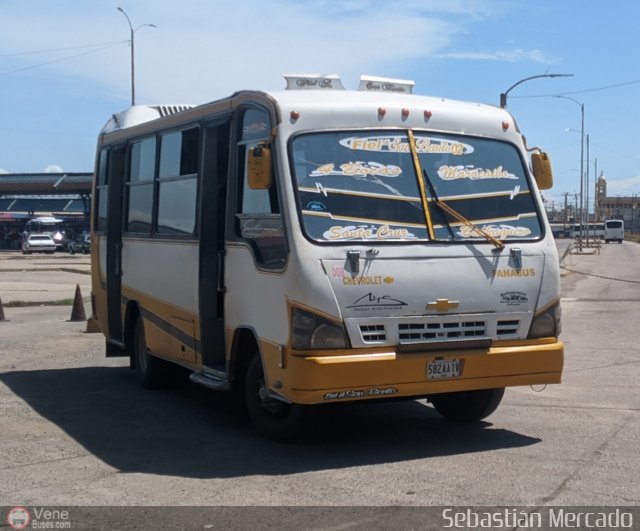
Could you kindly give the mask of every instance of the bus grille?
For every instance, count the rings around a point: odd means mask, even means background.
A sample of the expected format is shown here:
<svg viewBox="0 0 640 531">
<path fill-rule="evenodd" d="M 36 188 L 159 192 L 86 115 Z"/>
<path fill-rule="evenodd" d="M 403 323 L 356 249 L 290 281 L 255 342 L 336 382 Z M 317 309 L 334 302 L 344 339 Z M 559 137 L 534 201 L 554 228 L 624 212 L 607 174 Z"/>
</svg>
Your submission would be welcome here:
<svg viewBox="0 0 640 531">
<path fill-rule="evenodd" d="M 517 333 L 518 329 L 520 323 L 519 320 L 499 320 L 497 323 L 497 336 L 513 335 Z"/>
<path fill-rule="evenodd" d="M 400 342 L 423 341 L 442 341 L 454 339 L 481 337 L 486 335 L 486 323 L 483 321 L 463 321 L 459 322 L 439 322 L 398 324 Z"/>
<path fill-rule="evenodd" d="M 385 341 L 386 337 L 385 329 L 384 325 L 361 325 L 360 329 L 362 336 L 364 342 L 371 343 Z"/>
<path fill-rule="evenodd" d="M 432 319 L 404 321 L 401 319 L 382 322 L 371 322 L 357 324 L 363 344 L 373 345 L 390 344 L 409 345 L 415 343 L 435 343 L 477 339 L 517 339 L 521 323 L 520 319 L 482 320 L 476 317 L 469 319 L 448 319 L 444 320 Z"/>
</svg>

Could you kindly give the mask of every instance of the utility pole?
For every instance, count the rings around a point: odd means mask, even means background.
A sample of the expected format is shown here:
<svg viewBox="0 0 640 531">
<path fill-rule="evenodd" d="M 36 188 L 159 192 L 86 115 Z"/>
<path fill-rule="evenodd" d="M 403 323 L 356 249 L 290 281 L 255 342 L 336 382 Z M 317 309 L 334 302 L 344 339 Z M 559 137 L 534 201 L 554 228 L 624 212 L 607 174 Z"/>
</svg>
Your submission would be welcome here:
<svg viewBox="0 0 640 531">
<path fill-rule="evenodd" d="M 566 237 L 567 230 L 568 212 L 568 197 L 569 193 L 565 191 L 564 196 L 564 222 L 563 233 Z"/>
</svg>

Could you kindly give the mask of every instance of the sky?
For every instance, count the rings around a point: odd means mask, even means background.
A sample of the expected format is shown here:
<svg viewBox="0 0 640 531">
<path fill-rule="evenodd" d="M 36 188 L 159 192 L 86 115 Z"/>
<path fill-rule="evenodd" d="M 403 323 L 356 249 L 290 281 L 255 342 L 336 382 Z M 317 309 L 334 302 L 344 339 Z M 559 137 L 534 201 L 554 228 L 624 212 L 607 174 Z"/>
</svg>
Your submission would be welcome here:
<svg viewBox="0 0 640 531">
<path fill-rule="evenodd" d="M 549 153 L 554 169 L 554 188 L 545 192 L 545 199 L 556 206 L 580 193 L 581 142 L 589 134 L 589 157 L 585 151 L 583 167 L 589 170 L 590 205 L 593 201 L 594 175 L 605 175 L 609 196 L 640 195 L 640 37 L 640 3 L 635 0 L 594 1 L 574 0 L 206 0 L 0 0 L 0 173 L 57 172 L 92 172 L 97 134 L 112 113 L 128 108 L 131 100 L 129 25 L 119 6 L 127 13 L 135 31 L 136 104 L 198 104 L 219 99 L 241 89 L 278 90 L 285 88 L 281 73 L 334 73 L 340 75 L 347 89 L 356 89 L 361 74 L 416 80 L 415 93 L 499 105 L 499 95 L 521 79 L 544 74 L 574 74 L 570 77 L 547 77 L 528 80 L 509 91 L 508 106 L 530 146 L 539 146 Z M 584 137 L 581 133 L 581 108 L 584 112 Z M 586 174 L 582 182 L 586 202 Z"/>
</svg>

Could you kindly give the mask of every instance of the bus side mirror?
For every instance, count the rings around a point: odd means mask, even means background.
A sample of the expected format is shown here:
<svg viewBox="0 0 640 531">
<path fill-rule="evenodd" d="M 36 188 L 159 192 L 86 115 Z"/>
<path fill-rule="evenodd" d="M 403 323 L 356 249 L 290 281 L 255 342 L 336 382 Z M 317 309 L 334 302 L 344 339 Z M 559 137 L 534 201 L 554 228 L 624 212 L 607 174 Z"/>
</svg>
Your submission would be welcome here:
<svg viewBox="0 0 640 531">
<path fill-rule="evenodd" d="M 552 188 L 553 184 L 553 174 L 550 160 L 548 154 L 544 152 L 531 153 L 531 158 L 533 174 L 540 190 L 546 190 Z"/>
<path fill-rule="evenodd" d="M 270 148 L 266 144 L 262 143 L 254 147 L 249 149 L 247 166 L 248 174 L 248 184 L 250 189 L 259 190 L 269 189 L 272 182 L 272 157 Z"/>
</svg>

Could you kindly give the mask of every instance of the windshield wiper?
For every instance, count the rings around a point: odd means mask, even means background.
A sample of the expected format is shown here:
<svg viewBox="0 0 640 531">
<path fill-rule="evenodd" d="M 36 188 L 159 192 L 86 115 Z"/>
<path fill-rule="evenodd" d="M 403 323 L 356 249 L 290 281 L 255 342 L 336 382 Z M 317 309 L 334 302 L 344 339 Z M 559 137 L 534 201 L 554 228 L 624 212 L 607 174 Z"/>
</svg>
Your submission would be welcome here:
<svg viewBox="0 0 640 531">
<path fill-rule="evenodd" d="M 436 204 L 441 210 L 443 214 L 442 217 L 450 235 L 455 241 L 455 235 L 446 214 L 448 213 L 443 206 L 430 179 L 427 174 L 426 170 L 422 169 L 423 173 L 425 182 L 429 189 L 429 193 L 434 199 Z"/>
<path fill-rule="evenodd" d="M 425 182 L 427 185 L 434 202 L 443 212 L 450 215 L 460 222 L 467 226 L 475 232 L 481 235 L 495 246 L 497 249 L 502 250 L 505 246 L 503 242 L 494 237 L 486 231 L 478 227 L 465 217 L 439 198 L 431 181 L 425 169 L 422 170 Z M 445 220 L 451 233 L 451 228 L 445 214 Z"/>
<path fill-rule="evenodd" d="M 504 249 L 504 243 L 491 235 L 486 231 L 476 226 L 470 221 L 444 202 L 438 197 L 426 171 L 421 166 L 418 154 L 414 135 L 412 130 L 408 128 L 407 133 L 411 153 L 414 165 L 416 178 L 420 189 L 428 232 L 430 239 L 436 240 L 435 233 L 429 207 L 429 202 L 424 185 L 425 182 L 429 188 L 429 193 L 433 196 L 433 200 L 440 209 L 445 212 L 444 217 L 450 232 L 452 234 L 450 225 L 446 217 L 447 213 L 457 220 L 467 226 L 474 232 L 478 233 L 490 242 L 499 250 Z"/>
</svg>

